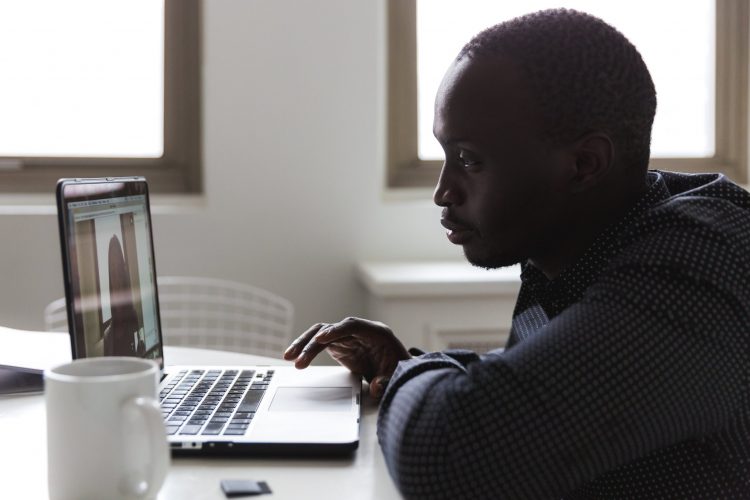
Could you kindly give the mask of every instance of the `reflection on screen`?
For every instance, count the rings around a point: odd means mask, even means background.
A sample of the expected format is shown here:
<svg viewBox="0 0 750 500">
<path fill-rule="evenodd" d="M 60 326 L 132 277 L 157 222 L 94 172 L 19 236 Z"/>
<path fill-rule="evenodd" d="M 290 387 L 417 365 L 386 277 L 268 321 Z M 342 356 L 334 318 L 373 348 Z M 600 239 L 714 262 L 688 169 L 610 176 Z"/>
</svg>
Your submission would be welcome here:
<svg viewBox="0 0 750 500">
<path fill-rule="evenodd" d="M 145 194 L 68 203 L 68 210 L 71 276 L 73 283 L 76 324 L 82 328 L 85 347 L 81 356 L 126 355 L 156 358 L 161 356 L 158 328 L 152 255 Z"/>
</svg>

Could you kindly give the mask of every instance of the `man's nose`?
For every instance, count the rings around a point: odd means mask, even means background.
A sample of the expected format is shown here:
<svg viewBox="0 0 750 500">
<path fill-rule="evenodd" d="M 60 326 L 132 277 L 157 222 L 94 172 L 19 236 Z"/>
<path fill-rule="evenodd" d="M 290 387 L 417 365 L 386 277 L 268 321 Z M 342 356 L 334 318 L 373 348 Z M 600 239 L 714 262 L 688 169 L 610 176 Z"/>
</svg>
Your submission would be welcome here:
<svg viewBox="0 0 750 500">
<path fill-rule="evenodd" d="M 461 197 L 459 189 L 455 181 L 450 174 L 449 170 L 444 163 L 441 170 L 437 185 L 433 194 L 433 200 L 436 205 L 443 207 L 459 204 L 461 203 Z"/>
</svg>

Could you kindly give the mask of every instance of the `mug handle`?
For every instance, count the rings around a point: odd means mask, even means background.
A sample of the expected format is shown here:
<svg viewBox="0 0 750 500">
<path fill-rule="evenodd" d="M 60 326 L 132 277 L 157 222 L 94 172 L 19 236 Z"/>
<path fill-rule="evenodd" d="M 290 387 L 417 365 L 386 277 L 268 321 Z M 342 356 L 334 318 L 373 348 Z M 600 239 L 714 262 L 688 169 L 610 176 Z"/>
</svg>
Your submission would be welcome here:
<svg viewBox="0 0 750 500">
<path fill-rule="evenodd" d="M 170 453 L 166 436 L 162 413 L 159 405 L 153 398 L 145 397 L 136 397 L 127 401 L 124 405 L 132 407 L 142 415 L 147 425 L 151 450 L 151 465 L 145 483 L 139 481 L 129 484 L 130 493 L 140 498 L 150 498 L 155 497 L 162 485 L 166 476 L 170 460 Z"/>
</svg>

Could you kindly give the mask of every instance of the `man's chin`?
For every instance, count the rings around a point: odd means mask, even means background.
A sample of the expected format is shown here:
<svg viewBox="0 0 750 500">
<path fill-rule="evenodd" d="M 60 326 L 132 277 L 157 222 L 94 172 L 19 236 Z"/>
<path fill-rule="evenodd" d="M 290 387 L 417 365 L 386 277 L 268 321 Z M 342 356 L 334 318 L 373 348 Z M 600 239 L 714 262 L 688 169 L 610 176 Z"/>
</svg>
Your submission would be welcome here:
<svg viewBox="0 0 750 500">
<path fill-rule="evenodd" d="M 523 258 L 503 254 L 500 252 L 496 253 L 486 252 L 476 252 L 464 247 L 464 254 L 469 263 L 474 266 L 489 269 L 494 269 L 513 266 L 518 264 L 524 260 Z"/>
</svg>

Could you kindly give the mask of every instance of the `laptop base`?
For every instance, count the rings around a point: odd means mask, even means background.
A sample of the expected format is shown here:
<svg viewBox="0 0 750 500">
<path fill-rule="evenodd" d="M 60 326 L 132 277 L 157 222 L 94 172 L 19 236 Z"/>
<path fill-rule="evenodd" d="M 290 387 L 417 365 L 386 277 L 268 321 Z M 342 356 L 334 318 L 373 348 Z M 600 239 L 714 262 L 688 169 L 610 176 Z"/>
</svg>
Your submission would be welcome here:
<svg viewBox="0 0 750 500">
<path fill-rule="evenodd" d="M 294 457 L 343 458 L 353 456 L 358 447 L 358 441 L 351 443 L 313 443 L 309 444 L 287 443 L 238 443 L 234 442 L 172 443 L 171 447 L 172 457 L 204 457 L 208 455 L 217 456 L 237 457 L 241 456 L 246 458 L 261 457 Z"/>
</svg>

